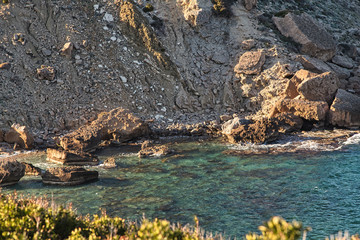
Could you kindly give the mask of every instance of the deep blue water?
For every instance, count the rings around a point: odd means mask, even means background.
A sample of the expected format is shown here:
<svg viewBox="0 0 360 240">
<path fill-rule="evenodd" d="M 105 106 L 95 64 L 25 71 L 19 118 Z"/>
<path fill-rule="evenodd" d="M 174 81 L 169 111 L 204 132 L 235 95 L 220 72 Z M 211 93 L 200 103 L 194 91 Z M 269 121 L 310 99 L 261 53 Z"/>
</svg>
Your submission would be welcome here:
<svg viewBox="0 0 360 240">
<path fill-rule="evenodd" d="M 274 215 L 279 215 L 290 221 L 294 219 L 301 221 L 306 226 L 312 227 L 312 231 L 308 233 L 308 239 L 322 239 L 341 230 L 349 230 L 351 235 L 360 231 L 360 146 L 356 144 L 347 146 L 341 151 L 295 154 L 285 154 L 273 156 L 229 156 L 222 153 L 229 146 L 213 143 L 186 143 L 175 146 L 181 155 L 168 158 L 140 159 L 135 156 L 116 155 L 114 149 L 102 153 L 101 159 L 106 159 L 110 154 L 115 156 L 119 167 L 115 169 L 96 168 L 100 173 L 100 181 L 85 185 L 73 187 L 57 187 L 43 185 L 38 177 L 25 177 L 15 186 L 4 188 L 3 191 L 8 192 L 15 190 L 21 193 L 46 194 L 60 204 L 72 203 L 80 214 L 99 213 L 100 208 L 106 209 L 109 215 L 132 219 L 140 219 L 144 213 L 147 218 L 166 218 L 172 222 L 193 223 L 194 214 L 198 217 L 202 228 L 211 232 L 220 232 L 230 236 L 240 238 L 250 231 L 257 231 L 257 227 Z M 45 156 L 25 159 L 41 167 L 54 166 L 45 162 Z"/>
</svg>

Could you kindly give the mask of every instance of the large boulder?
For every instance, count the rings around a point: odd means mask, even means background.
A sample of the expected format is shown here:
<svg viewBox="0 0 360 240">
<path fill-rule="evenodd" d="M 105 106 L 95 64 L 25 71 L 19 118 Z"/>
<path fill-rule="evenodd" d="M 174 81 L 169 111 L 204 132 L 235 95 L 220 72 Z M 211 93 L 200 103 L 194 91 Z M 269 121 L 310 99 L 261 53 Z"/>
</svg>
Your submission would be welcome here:
<svg viewBox="0 0 360 240">
<path fill-rule="evenodd" d="M 297 131 L 301 129 L 303 122 L 301 118 L 290 114 L 280 114 L 272 118 L 264 118 L 253 123 L 240 125 L 240 126 L 232 130 L 231 134 L 226 135 L 230 143 L 246 142 L 257 143 L 261 143 L 270 142 L 275 140 L 279 138 L 281 133 L 288 133 L 293 131 Z"/>
<path fill-rule="evenodd" d="M 10 144 L 14 143 L 18 144 L 21 148 L 28 149 L 30 149 L 34 147 L 34 139 L 32 135 L 28 130 L 26 126 L 22 126 L 18 124 L 13 124 L 8 132 L 6 133 L 4 138 L 5 142 L 12 143 Z"/>
<path fill-rule="evenodd" d="M 300 84 L 305 80 L 309 78 L 315 77 L 318 74 L 302 69 L 298 71 L 297 71 L 293 77 L 289 80 L 285 89 L 285 94 L 287 97 L 294 98 L 298 96 L 299 94 L 299 93 L 297 89 Z"/>
<path fill-rule="evenodd" d="M 238 128 L 240 125 L 252 123 L 250 120 L 242 119 L 238 118 L 240 117 L 236 117 L 227 121 L 221 126 L 222 134 L 225 135 L 231 134 L 232 130 Z"/>
<path fill-rule="evenodd" d="M 135 116 L 127 110 L 121 108 L 117 108 L 108 112 L 102 113 L 98 115 L 98 118 L 89 124 L 81 127 L 77 130 L 70 133 L 61 138 L 60 143 L 64 150 L 79 152 L 87 151 L 95 147 L 103 140 L 115 140 L 119 142 L 124 142 L 144 136 L 149 134 L 150 130 L 147 124 L 139 118 Z"/>
<path fill-rule="evenodd" d="M 259 50 L 257 51 L 250 51 L 246 52 L 241 56 L 237 65 L 235 66 L 234 71 L 239 74 L 256 74 L 260 73 L 265 62 L 265 54 L 263 51 Z"/>
<path fill-rule="evenodd" d="M 76 153 L 67 151 L 60 149 L 54 149 L 48 148 L 47 151 L 47 160 L 50 161 L 63 164 L 66 165 L 97 165 L 99 162 L 98 158 L 91 154 L 82 152 L 80 153 Z"/>
<path fill-rule="evenodd" d="M 327 72 L 307 79 L 299 84 L 297 90 L 303 99 L 314 101 L 325 101 L 329 104 L 331 104 L 335 96 L 336 92 L 340 85 L 339 80 L 335 73 L 331 72 Z"/>
<path fill-rule="evenodd" d="M 327 103 L 323 101 L 308 101 L 300 99 L 289 99 L 285 98 L 278 101 L 273 110 L 273 111 L 270 116 L 272 117 L 279 113 L 291 113 L 304 119 L 312 121 L 312 120 L 321 121 L 325 120 L 327 112 L 329 111 L 329 107 Z"/>
<path fill-rule="evenodd" d="M 0 187 L 16 184 L 24 175 L 25 173 L 25 166 L 19 162 L 15 160 L 9 159 L 4 159 L 0 160 Z"/>
<path fill-rule="evenodd" d="M 305 69 L 316 73 L 322 73 L 332 71 L 331 67 L 329 66 L 323 61 L 319 59 L 310 57 L 310 56 L 305 55 L 301 55 L 296 57 L 297 61 L 299 61 Z"/>
<path fill-rule="evenodd" d="M 57 168 L 51 168 L 47 170 L 46 170 L 44 174 L 42 174 L 42 180 L 44 184 L 61 185 L 69 186 L 82 184 L 85 183 L 98 180 L 98 172 L 96 171 L 90 171 L 80 167 L 59 167 Z"/>
<path fill-rule="evenodd" d="M 309 15 L 305 13 L 298 15 L 293 13 L 289 13 L 283 18 L 277 17 L 273 17 L 273 21 L 279 30 L 284 36 L 292 38 L 296 43 L 301 44 L 301 52 L 320 59 L 324 61 L 328 61 L 335 55 L 336 49 L 336 43 L 331 35 L 313 18 Z"/>
<path fill-rule="evenodd" d="M 350 93 L 342 89 L 338 89 L 335 99 L 333 103 L 330 108 L 329 115 L 329 123 L 335 126 L 344 127 L 360 127 L 360 97 L 356 95 Z"/>
</svg>

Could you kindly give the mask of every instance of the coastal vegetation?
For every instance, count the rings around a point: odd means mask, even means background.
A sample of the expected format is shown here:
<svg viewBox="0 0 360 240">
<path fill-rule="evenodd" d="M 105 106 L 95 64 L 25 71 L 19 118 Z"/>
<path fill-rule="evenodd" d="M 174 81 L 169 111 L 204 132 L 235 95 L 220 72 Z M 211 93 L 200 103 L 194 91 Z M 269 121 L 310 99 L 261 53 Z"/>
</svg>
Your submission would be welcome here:
<svg viewBox="0 0 360 240">
<path fill-rule="evenodd" d="M 209 234 L 205 234 L 199 227 L 199 221 L 196 216 L 194 217 L 195 225 L 193 226 L 179 224 L 175 225 L 166 220 L 162 220 L 156 219 L 152 220 L 144 219 L 140 223 L 128 221 L 119 217 L 111 217 L 107 216 L 105 211 L 102 211 L 101 215 L 85 216 L 77 215 L 70 205 L 66 207 L 56 205 L 53 201 L 49 201 L 45 198 L 39 197 L 19 196 L 16 192 L 11 194 L 0 194 L 0 239 L 41 239 L 96 240 L 104 239 L 121 240 L 162 240 L 201 240 L 222 239 L 226 238 L 220 235 L 213 236 Z M 294 220 L 290 223 L 280 217 L 276 216 L 258 228 L 262 234 L 250 233 L 245 236 L 245 240 L 291 240 L 306 239 L 306 233 L 311 228 L 304 228 L 302 224 Z M 360 239 L 357 235 L 350 236 L 339 233 L 338 236 L 331 236 L 330 239 L 356 240 Z"/>
</svg>

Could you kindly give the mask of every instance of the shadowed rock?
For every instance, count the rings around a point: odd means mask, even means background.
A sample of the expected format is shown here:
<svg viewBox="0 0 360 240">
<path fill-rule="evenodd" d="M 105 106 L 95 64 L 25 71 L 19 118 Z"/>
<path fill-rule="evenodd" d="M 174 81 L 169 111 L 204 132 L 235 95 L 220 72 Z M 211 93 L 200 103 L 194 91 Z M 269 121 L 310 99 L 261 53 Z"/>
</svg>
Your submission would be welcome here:
<svg viewBox="0 0 360 240">
<path fill-rule="evenodd" d="M 299 94 L 298 90 L 297 89 L 300 84 L 305 80 L 312 77 L 314 77 L 318 74 L 305 70 L 301 69 L 302 70 L 297 71 L 293 77 L 289 80 L 287 85 L 285 89 L 285 95 L 291 98 L 294 98 L 298 96 Z"/>
<path fill-rule="evenodd" d="M 36 176 L 41 175 L 42 170 L 40 168 L 36 167 L 29 163 L 23 162 L 22 163 L 25 167 L 25 175 Z"/>
<path fill-rule="evenodd" d="M 28 149 L 30 149 L 34 147 L 34 139 L 32 135 L 25 126 L 21 126 L 18 124 L 14 124 L 10 127 L 12 128 L 6 133 L 4 138 L 5 142 L 12 143 L 10 144 L 14 143 L 18 144 L 21 148 Z"/>
<path fill-rule="evenodd" d="M 25 166 L 19 162 L 15 160 L 7 159 L 3 159 L 5 160 L 0 160 L 0 187 L 12 185 L 16 184 L 24 175 L 25 173 Z"/>
<path fill-rule="evenodd" d="M 303 98 L 307 100 L 314 101 L 325 101 L 330 104 L 333 100 L 335 96 L 336 92 L 339 87 L 340 83 L 338 78 L 335 73 L 330 72 L 326 72 L 307 79 L 299 84 L 297 90 L 301 96 Z"/>
<path fill-rule="evenodd" d="M 108 112 L 102 113 L 97 116 L 99 117 L 90 124 L 81 127 L 77 130 L 68 134 L 61 138 L 60 144 L 66 151 L 81 152 L 87 151 L 97 146 L 102 140 L 114 140 L 120 142 L 124 142 L 148 135 L 150 131 L 148 125 L 138 117 L 136 117 L 127 110 L 121 108 L 117 108 Z"/>
<path fill-rule="evenodd" d="M 89 182 L 98 180 L 98 172 L 96 171 L 89 171 L 83 168 L 77 167 L 61 167 L 59 168 L 51 168 L 47 170 L 43 175 L 42 173 L 42 179 L 43 183 L 47 184 L 56 185 L 63 185 L 68 186 L 77 185 Z"/>
<path fill-rule="evenodd" d="M 360 97 L 350 93 L 342 89 L 338 89 L 337 93 L 334 101 L 330 108 L 329 117 L 329 123 L 335 126 L 346 127 L 360 127 Z"/>
<path fill-rule="evenodd" d="M 313 18 L 309 15 L 305 13 L 298 15 L 293 13 L 289 13 L 283 18 L 277 17 L 273 17 L 273 21 L 279 30 L 284 36 L 292 38 L 295 42 L 301 44 L 301 51 L 306 54 L 320 59 L 324 61 L 328 61 L 335 55 L 336 49 L 336 43 L 331 35 Z"/>
</svg>

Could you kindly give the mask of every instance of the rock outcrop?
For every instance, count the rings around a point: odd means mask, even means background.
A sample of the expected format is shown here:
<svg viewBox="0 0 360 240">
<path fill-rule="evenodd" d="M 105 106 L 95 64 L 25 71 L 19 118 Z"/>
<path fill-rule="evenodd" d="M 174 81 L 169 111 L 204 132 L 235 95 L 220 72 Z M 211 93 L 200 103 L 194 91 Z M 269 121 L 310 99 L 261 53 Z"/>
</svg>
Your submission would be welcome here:
<svg viewBox="0 0 360 240">
<path fill-rule="evenodd" d="M 59 185 L 63 185 L 68 186 L 77 185 L 89 182 L 98 180 L 98 172 L 96 171 L 90 171 L 83 168 L 77 167 L 62 167 L 58 168 L 51 168 L 47 170 L 43 175 L 42 173 L 42 180 L 44 184 Z"/>
<path fill-rule="evenodd" d="M 36 167 L 30 163 L 22 162 L 22 163 L 25 167 L 25 175 L 36 176 L 41 175 L 42 170 L 40 168 Z"/>
<path fill-rule="evenodd" d="M 287 133 L 301 129 L 303 122 L 301 118 L 290 114 L 280 114 L 272 118 L 264 118 L 253 123 L 241 125 L 231 131 L 231 134 L 226 135 L 230 143 L 247 142 L 257 143 L 261 143 L 270 142 L 275 140 L 279 137 L 281 133 Z"/>
<path fill-rule="evenodd" d="M 121 108 L 117 108 L 108 112 L 102 113 L 98 115 L 98 118 L 89 124 L 81 127 L 77 130 L 68 134 L 61 138 L 60 145 L 67 151 L 82 152 L 87 151 L 95 147 L 103 140 L 115 140 L 119 142 L 124 142 L 148 135 L 150 131 L 149 126 L 139 118 L 135 116 L 127 110 Z"/>
<path fill-rule="evenodd" d="M 306 13 L 302 13 L 301 15 L 297 15 L 293 13 L 289 13 L 283 18 L 277 17 L 273 17 L 273 21 L 279 30 L 284 36 L 292 38 L 296 43 L 301 44 L 301 51 L 306 54 L 320 59 L 324 61 L 328 61 L 335 55 L 336 49 L 336 43 L 333 38 L 316 20 Z"/>
<path fill-rule="evenodd" d="M 294 98 L 298 96 L 299 94 L 298 90 L 297 89 L 300 84 L 305 80 L 312 77 L 314 77 L 318 74 L 305 70 L 301 69 L 302 70 L 297 71 L 293 77 L 289 80 L 287 85 L 285 89 L 285 95 L 291 98 Z"/>
<path fill-rule="evenodd" d="M 34 139 L 32 135 L 28 130 L 26 126 L 21 126 L 18 124 L 13 124 L 8 132 L 7 131 L 4 138 L 5 142 L 12 143 L 10 144 L 14 143 L 18 144 L 21 148 L 28 149 L 30 149 L 34 147 Z"/>
<path fill-rule="evenodd" d="M 83 153 L 79 153 L 69 152 L 64 150 L 58 149 L 54 149 L 48 148 L 47 151 L 47 160 L 50 161 L 67 165 L 97 165 L 99 162 L 98 158 L 91 154 L 82 152 Z"/>
<path fill-rule="evenodd" d="M 291 113 L 297 116 L 310 121 L 324 121 L 326 117 L 327 112 L 329 111 L 329 107 L 327 103 L 323 101 L 308 101 L 300 99 L 289 99 L 285 98 L 278 101 L 274 108 L 274 109 L 270 116 L 273 117 L 277 115 L 275 114 L 282 113 Z"/>
<path fill-rule="evenodd" d="M 7 159 L 2 159 L 4 160 L 0 160 L 0 187 L 7 186 L 15 184 L 24 176 L 25 172 L 25 166 L 21 163 L 15 160 Z"/>
<path fill-rule="evenodd" d="M 245 52 L 240 58 L 238 63 L 235 67 L 234 69 L 235 73 L 242 74 L 256 74 L 260 73 L 265 62 L 265 54 L 263 51 L 259 50 L 257 51 L 253 51 Z"/>
<path fill-rule="evenodd" d="M 300 83 L 297 89 L 302 98 L 312 101 L 325 101 L 330 104 L 333 100 L 335 96 L 336 92 L 339 87 L 340 83 L 338 78 L 335 73 L 329 72 L 325 72 L 327 73 L 320 74 L 314 77 L 309 78 L 304 81 Z"/>
<path fill-rule="evenodd" d="M 329 123 L 335 126 L 344 127 L 360 127 L 360 97 L 350 93 L 342 89 L 339 89 L 336 94 L 335 100 L 334 101 L 330 108 L 329 115 Z"/>
<path fill-rule="evenodd" d="M 165 145 L 152 145 L 147 141 L 143 143 L 141 149 L 138 153 L 139 158 L 154 157 L 161 157 L 169 155 L 175 152 Z"/>
</svg>

